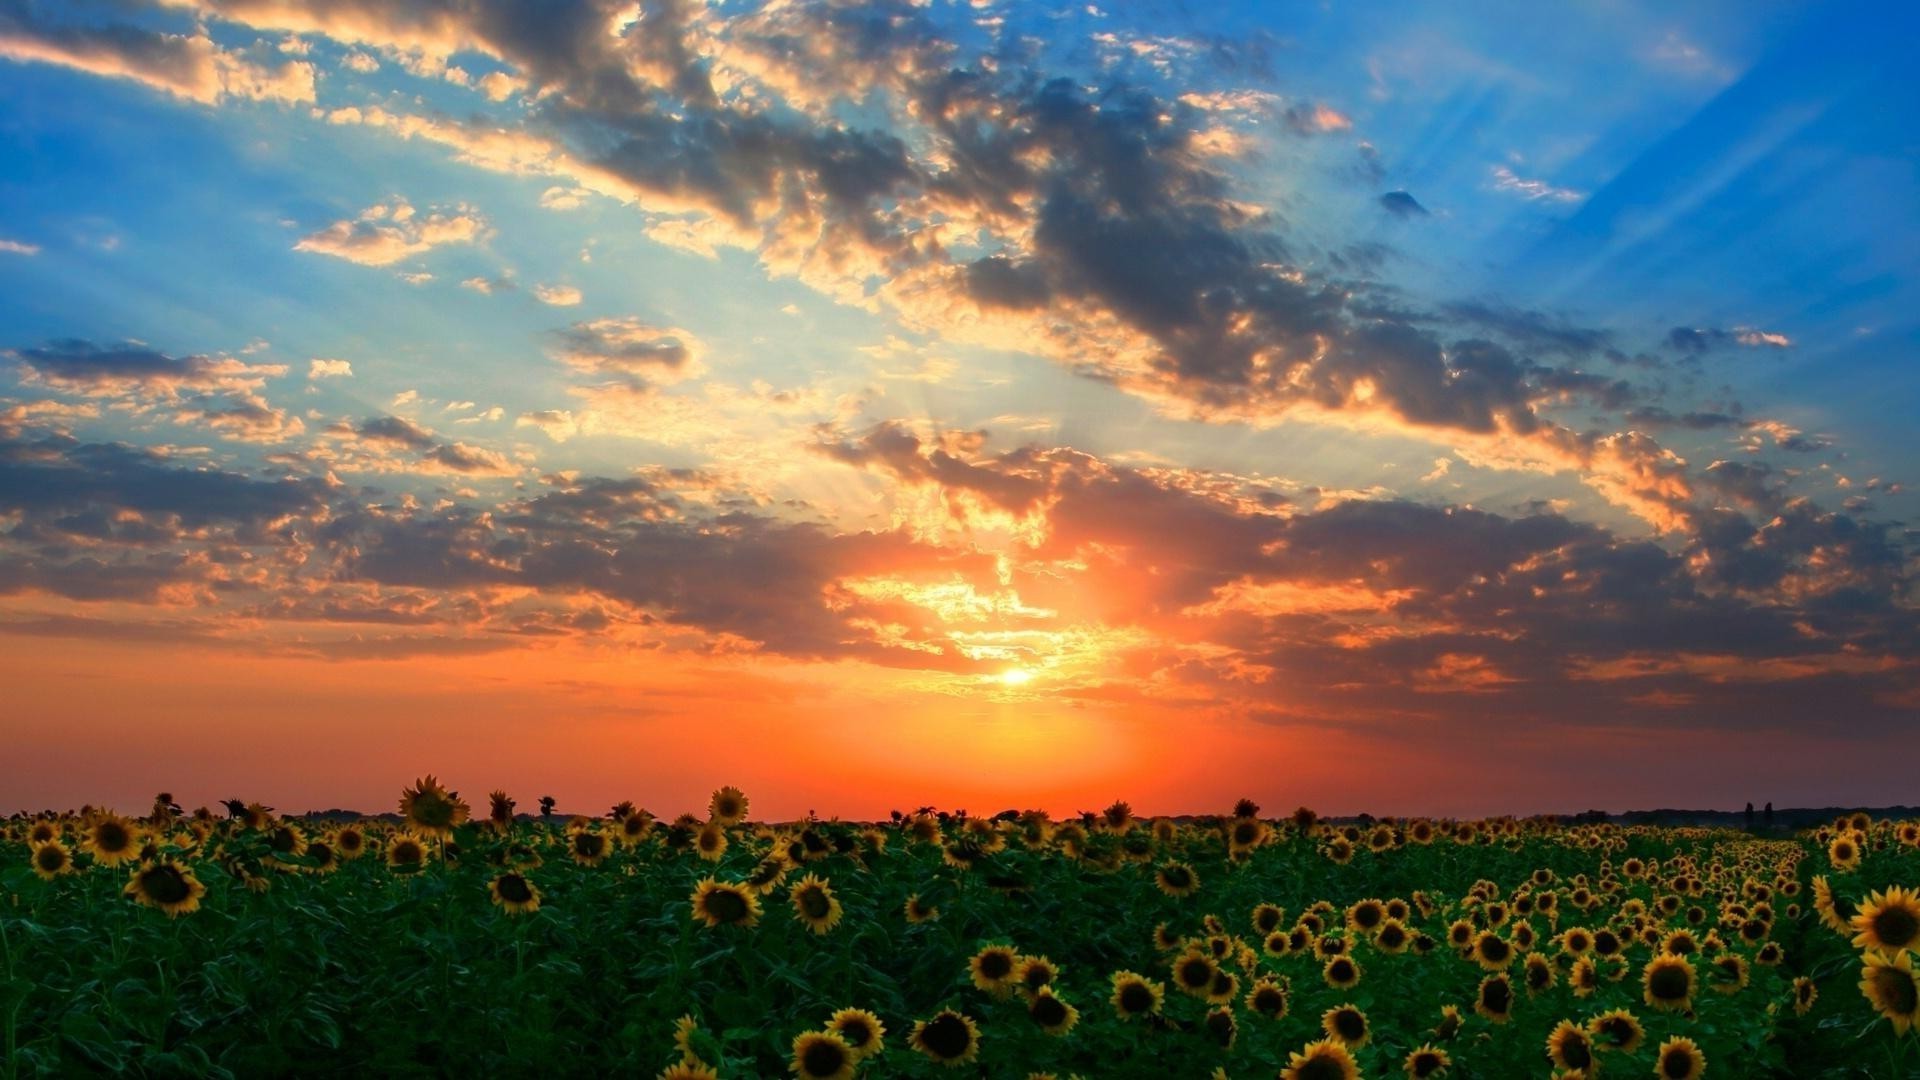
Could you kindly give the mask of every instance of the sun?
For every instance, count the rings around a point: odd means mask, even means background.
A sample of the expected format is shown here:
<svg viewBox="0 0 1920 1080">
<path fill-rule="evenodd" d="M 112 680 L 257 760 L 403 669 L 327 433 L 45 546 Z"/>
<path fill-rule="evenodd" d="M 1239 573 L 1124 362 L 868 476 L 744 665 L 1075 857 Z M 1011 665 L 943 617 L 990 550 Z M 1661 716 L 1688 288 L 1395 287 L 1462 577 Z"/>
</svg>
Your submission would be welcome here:
<svg viewBox="0 0 1920 1080">
<path fill-rule="evenodd" d="M 1023 686 L 1031 682 L 1034 677 L 1034 672 L 1025 668 L 1011 668 L 1002 672 L 998 677 L 1002 684 L 1011 687 Z"/>
</svg>

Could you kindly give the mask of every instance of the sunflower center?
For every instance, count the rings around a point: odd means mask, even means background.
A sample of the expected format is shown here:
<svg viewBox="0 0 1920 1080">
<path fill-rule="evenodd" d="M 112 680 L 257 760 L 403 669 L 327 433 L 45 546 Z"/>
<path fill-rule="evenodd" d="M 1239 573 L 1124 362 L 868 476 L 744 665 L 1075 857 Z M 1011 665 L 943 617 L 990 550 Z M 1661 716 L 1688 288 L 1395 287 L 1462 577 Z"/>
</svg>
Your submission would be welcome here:
<svg viewBox="0 0 1920 1080">
<path fill-rule="evenodd" d="M 1201 987 L 1211 984 L 1212 972 L 1209 966 L 1204 961 L 1196 960 L 1190 960 L 1181 966 L 1181 980 L 1184 985 L 1191 987 Z"/>
<path fill-rule="evenodd" d="M 163 904 L 174 904 L 182 902 L 189 898 L 191 891 L 184 877 L 179 870 L 169 865 L 160 865 L 145 871 L 141 877 L 141 889 L 153 901 Z"/>
<path fill-rule="evenodd" d="M 981 972 L 987 978 L 996 980 L 1003 979 L 1011 973 L 1012 963 L 1012 958 L 1003 952 L 990 952 L 981 956 L 979 965 Z"/>
<path fill-rule="evenodd" d="M 1669 1001 L 1676 1001 L 1684 999 L 1689 996 L 1691 989 L 1690 980 L 1685 968 L 1678 965 L 1671 965 L 1658 968 L 1649 976 L 1648 989 L 1658 999 Z"/>
<path fill-rule="evenodd" d="M 498 891 L 502 898 L 509 903 L 524 903 L 533 899 L 528 881 L 518 874 L 509 874 L 501 877 L 498 882 Z"/>
<path fill-rule="evenodd" d="M 801 1056 L 801 1062 L 806 1076 L 815 1077 L 830 1077 L 841 1071 L 846 1063 L 846 1056 L 841 1047 L 826 1039 L 818 1039 L 808 1044 Z"/>
<path fill-rule="evenodd" d="M 1149 1010 L 1152 1005 L 1152 993 L 1146 985 L 1139 983 L 1128 983 L 1121 988 L 1119 998 L 1120 1008 L 1129 1013 L 1137 1013 Z"/>
<path fill-rule="evenodd" d="M 1920 933 L 1920 921 L 1912 910 L 1903 906 L 1891 906 L 1880 909 L 1870 922 L 1875 936 L 1886 946 L 1898 949 L 1911 944 Z"/>
<path fill-rule="evenodd" d="M 1350 1043 L 1357 1041 L 1366 1035 L 1366 1022 L 1364 1016 L 1354 1010 L 1342 1010 L 1334 1016 L 1334 1030 L 1344 1040 Z"/>
<path fill-rule="evenodd" d="M 830 901 L 822 890 L 815 888 L 811 888 L 801 893 L 801 907 L 806 916 L 812 919 L 823 919 L 827 917 L 830 911 Z"/>
<path fill-rule="evenodd" d="M 1511 1005 L 1511 989 L 1505 981 L 1493 981 L 1483 985 L 1481 999 L 1488 1010 L 1497 1014 L 1504 1014 Z"/>
<path fill-rule="evenodd" d="M 866 1046 L 872 1040 L 873 1032 L 869 1025 L 863 1020 L 856 1018 L 849 1018 L 841 1023 L 837 1029 L 839 1033 L 850 1046 L 857 1048 Z"/>
<path fill-rule="evenodd" d="M 1066 1020 L 1067 1016 L 1066 1006 L 1056 998 L 1049 994 L 1036 997 L 1030 1009 L 1030 1015 L 1037 1023 L 1047 1027 L 1057 1026 Z"/>
<path fill-rule="evenodd" d="M 1693 1059 L 1684 1047 L 1676 1047 L 1662 1056 L 1660 1064 L 1662 1076 L 1674 1080 L 1683 1080 L 1691 1075 Z"/>
<path fill-rule="evenodd" d="M 921 1035 L 923 1044 L 941 1058 L 957 1058 L 966 1054 L 971 1045 L 971 1035 L 963 1020 L 953 1014 L 943 1014 L 932 1021 L 923 1029 Z"/>
<path fill-rule="evenodd" d="M 1560 1044 L 1561 1057 L 1568 1068 L 1584 1070 L 1592 1060 L 1591 1051 L 1585 1039 L 1577 1033 L 1569 1033 Z"/>
<path fill-rule="evenodd" d="M 108 822 L 103 824 L 96 830 L 96 844 L 103 850 L 109 852 L 117 852 L 125 850 L 131 844 L 131 836 L 125 828 L 116 823 Z"/>
<path fill-rule="evenodd" d="M 50 844 L 37 849 L 34 856 L 36 865 L 42 870 L 50 872 L 57 871 L 64 867 L 66 860 L 64 852 Z"/>
<path fill-rule="evenodd" d="M 709 895 L 706 902 L 707 910 L 722 923 L 735 923 L 745 918 L 748 912 L 748 906 L 739 895 L 729 890 L 716 890 Z"/>
<path fill-rule="evenodd" d="M 1296 1074 L 1302 1080 L 1345 1080 L 1346 1071 L 1338 1061 L 1320 1053 L 1302 1063 Z"/>
<path fill-rule="evenodd" d="M 1913 977 L 1897 968 L 1883 967 L 1875 969 L 1874 984 L 1876 992 L 1886 1011 L 1898 1015 L 1910 1015 L 1920 1008 L 1920 991 Z"/>
</svg>

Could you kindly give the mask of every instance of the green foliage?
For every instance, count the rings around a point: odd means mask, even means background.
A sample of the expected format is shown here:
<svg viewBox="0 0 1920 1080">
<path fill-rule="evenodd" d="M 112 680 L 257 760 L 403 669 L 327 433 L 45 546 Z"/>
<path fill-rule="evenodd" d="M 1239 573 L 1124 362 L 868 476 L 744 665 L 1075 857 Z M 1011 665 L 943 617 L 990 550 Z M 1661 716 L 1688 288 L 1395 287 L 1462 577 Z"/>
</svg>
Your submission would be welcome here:
<svg viewBox="0 0 1920 1080">
<path fill-rule="evenodd" d="M 1430 1040 L 1452 1055 L 1454 1077 L 1550 1076 L 1545 1043 L 1554 1026 L 1625 1007 L 1647 1028 L 1638 1051 L 1601 1053 L 1604 1075 L 1651 1076 L 1661 1043 L 1684 1035 L 1706 1055 L 1709 1076 L 1920 1076 L 1920 1050 L 1861 996 L 1859 951 L 1815 911 L 1812 877 L 1822 873 L 1846 906 L 1876 890 L 1920 879 L 1920 852 L 1883 822 L 1857 833 L 1863 861 L 1843 873 L 1828 864 L 1832 827 L 1789 840 L 1757 840 L 1733 831 L 1496 822 L 1414 843 L 1407 822 L 1388 826 L 1378 852 L 1363 827 L 1345 865 L 1327 855 L 1339 831 L 1268 821 L 1258 846 L 1231 852 L 1229 820 L 1117 830 L 1029 818 L 993 825 L 946 820 L 944 844 L 914 839 L 908 822 L 868 828 L 834 822 L 731 826 L 724 857 L 707 862 L 691 843 L 700 822 L 640 826 L 629 843 L 618 822 L 575 823 L 613 840 L 603 863 L 580 865 L 560 823 L 462 824 L 412 873 L 389 867 L 379 851 L 396 826 L 364 821 L 368 852 L 352 860 L 291 853 L 271 825 L 146 823 L 147 860 L 110 868 L 81 853 L 85 820 L 54 819 L 75 866 L 47 881 L 34 873 L 26 820 L 0 831 L 0 1021 L 5 1023 L 6 1077 L 111 1071 L 153 1076 L 556 1074 L 655 1076 L 681 1060 L 675 1021 L 691 1016 L 688 1050 L 726 1077 L 788 1075 L 795 1036 L 822 1028 L 837 1009 L 865 1008 L 885 1022 L 885 1050 L 859 1066 L 865 1076 L 1179 1076 L 1273 1076 L 1321 1032 L 1324 1012 L 1349 1003 L 1366 1012 L 1370 1039 L 1352 1052 L 1364 1076 L 1399 1076 L 1408 1052 Z M 1155 926 L 1204 950 L 1209 914 L 1223 925 L 1237 1036 L 1220 1048 L 1203 1026 L 1209 1003 L 1175 989 Z M 1080 1012 L 1077 1027 L 1058 1037 L 1032 1023 L 1022 993 L 975 986 L 968 962 L 989 943 L 1048 958 L 1060 970 L 1053 989 Z M 1279 904 L 1286 930 L 1317 904 L 1364 974 L 1349 990 L 1327 985 L 1317 955 L 1268 955 L 1249 919 L 1257 904 Z M 1641 971 L 1658 947 L 1645 939 L 1685 925 L 1705 943 L 1690 1011 L 1656 1011 L 1642 997 Z M 1497 1024 L 1472 1010 L 1484 970 L 1446 942 L 1457 918 L 1515 941 L 1513 1017 Z M 771 851 L 803 855 L 765 895 L 757 926 L 706 926 L 689 899 L 704 879 L 745 882 Z M 974 1019 L 982 1034 L 975 1063 L 945 1069 L 909 1044 L 914 1023 L 949 1007 Z M 1438 944 L 1393 954 L 1342 926 L 1348 906 L 1366 898 L 1409 902 L 1408 928 Z M 1588 996 L 1576 995 L 1556 934 L 1611 926 L 1629 945 Z M 125 894 L 131 874 L 174 857 L 206 887 L 195 909 L 170 916 Z M 1121 1020 L 1108 1000 L 1120 969 L 1168 983 L 1162 1018 Z M 821 934 L 797 917 L 788 891 L 806 873 L 828 881 L 844 915 Z M 514 869 L 540 890 L 538 910 L 514 915 L 492 900 L 488 883 Z M 1246 1007 L 1246 992 L 1263 976 L 1289 987 L 1287 1015 L 1269 1020 Z M 1747 958 L 1747 984 L 1728 994 L 1711 988 L 1710 953 Z M 1155 886 L 1155 869 L 1177 860 L 1193 868 L 1200 888 L 1179 898 Z M 1554 985 L 1529 994 L 1522 979 L 1529 950 L 1552 962 Z M 1765 937 L 1747 941 L 1738 929 L 1763 904 L 1773 911 Z M 902 913 L 911 894 L 939 909 L 939 919 L 913 924 Z M 1794 979 L 1811 977 L 1820 995 L 1804 1015 L 1795 1009 Z M 1435 1033 L 1447 1005 L 1464 1017 L 1449 1039 Z M 293 821 L 310 840 L 328 836 L 322 823 Z M 1758 962 L 1769 941 L 1783 962 Z"/>
</svg>

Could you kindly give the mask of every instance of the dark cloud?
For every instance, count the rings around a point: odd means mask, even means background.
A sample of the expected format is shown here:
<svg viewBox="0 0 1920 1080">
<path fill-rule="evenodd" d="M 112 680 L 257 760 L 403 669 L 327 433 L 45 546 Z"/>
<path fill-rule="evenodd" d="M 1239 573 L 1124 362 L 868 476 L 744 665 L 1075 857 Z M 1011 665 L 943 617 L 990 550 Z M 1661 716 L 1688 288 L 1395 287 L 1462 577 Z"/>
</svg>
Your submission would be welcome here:
<svg viewBox="0 0 1920 1080">
<path fill-rule="evenodd" d="M 1382 194 L 1377 200 L 1379 205 L 1388 212 L 1400 218 L 1426 217 L 1430 212 L 1411 194 L 1401 189 Z"/>
</svg>

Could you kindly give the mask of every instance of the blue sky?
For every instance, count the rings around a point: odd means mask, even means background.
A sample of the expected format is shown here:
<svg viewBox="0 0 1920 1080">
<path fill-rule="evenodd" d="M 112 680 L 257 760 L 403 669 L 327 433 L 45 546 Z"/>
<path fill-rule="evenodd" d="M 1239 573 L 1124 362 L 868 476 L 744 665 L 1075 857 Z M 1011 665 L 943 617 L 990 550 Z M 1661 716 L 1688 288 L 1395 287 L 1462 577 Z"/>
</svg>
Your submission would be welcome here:
<svg viewBox="0 0 1920 1080">
<path fill-rule="evenodd" d="M 1920 103 L 1906 51 L 1920 17 L 1903 5 L 1401 5 L 564 3 L 532 17 L 488 0 L 379 4 L 254 0 L 0 5 L 0 441 L 0 631 L 45 649 L 94 650 L 171 637 L 206 656 L 283 664 L 294 688 L 330 665 L 511 655 L 523 681 L 638 694 L 633 655 L 721 688 L 738 665 L 864 710 L 1026 707 L 1162 719 L 1201 707 L 1227 730 L 1390 740 L 1415 721 L 1457 732 L 1492 714 L 1576 731 L 1767 729 L 1780 747 L 1842 736 L 1817 714 L 1837 709 L 1875 730 L 1920 703 L 1912 544 Z M 213 483 L 276 509 L 208 508 Z"/>
</svg>

